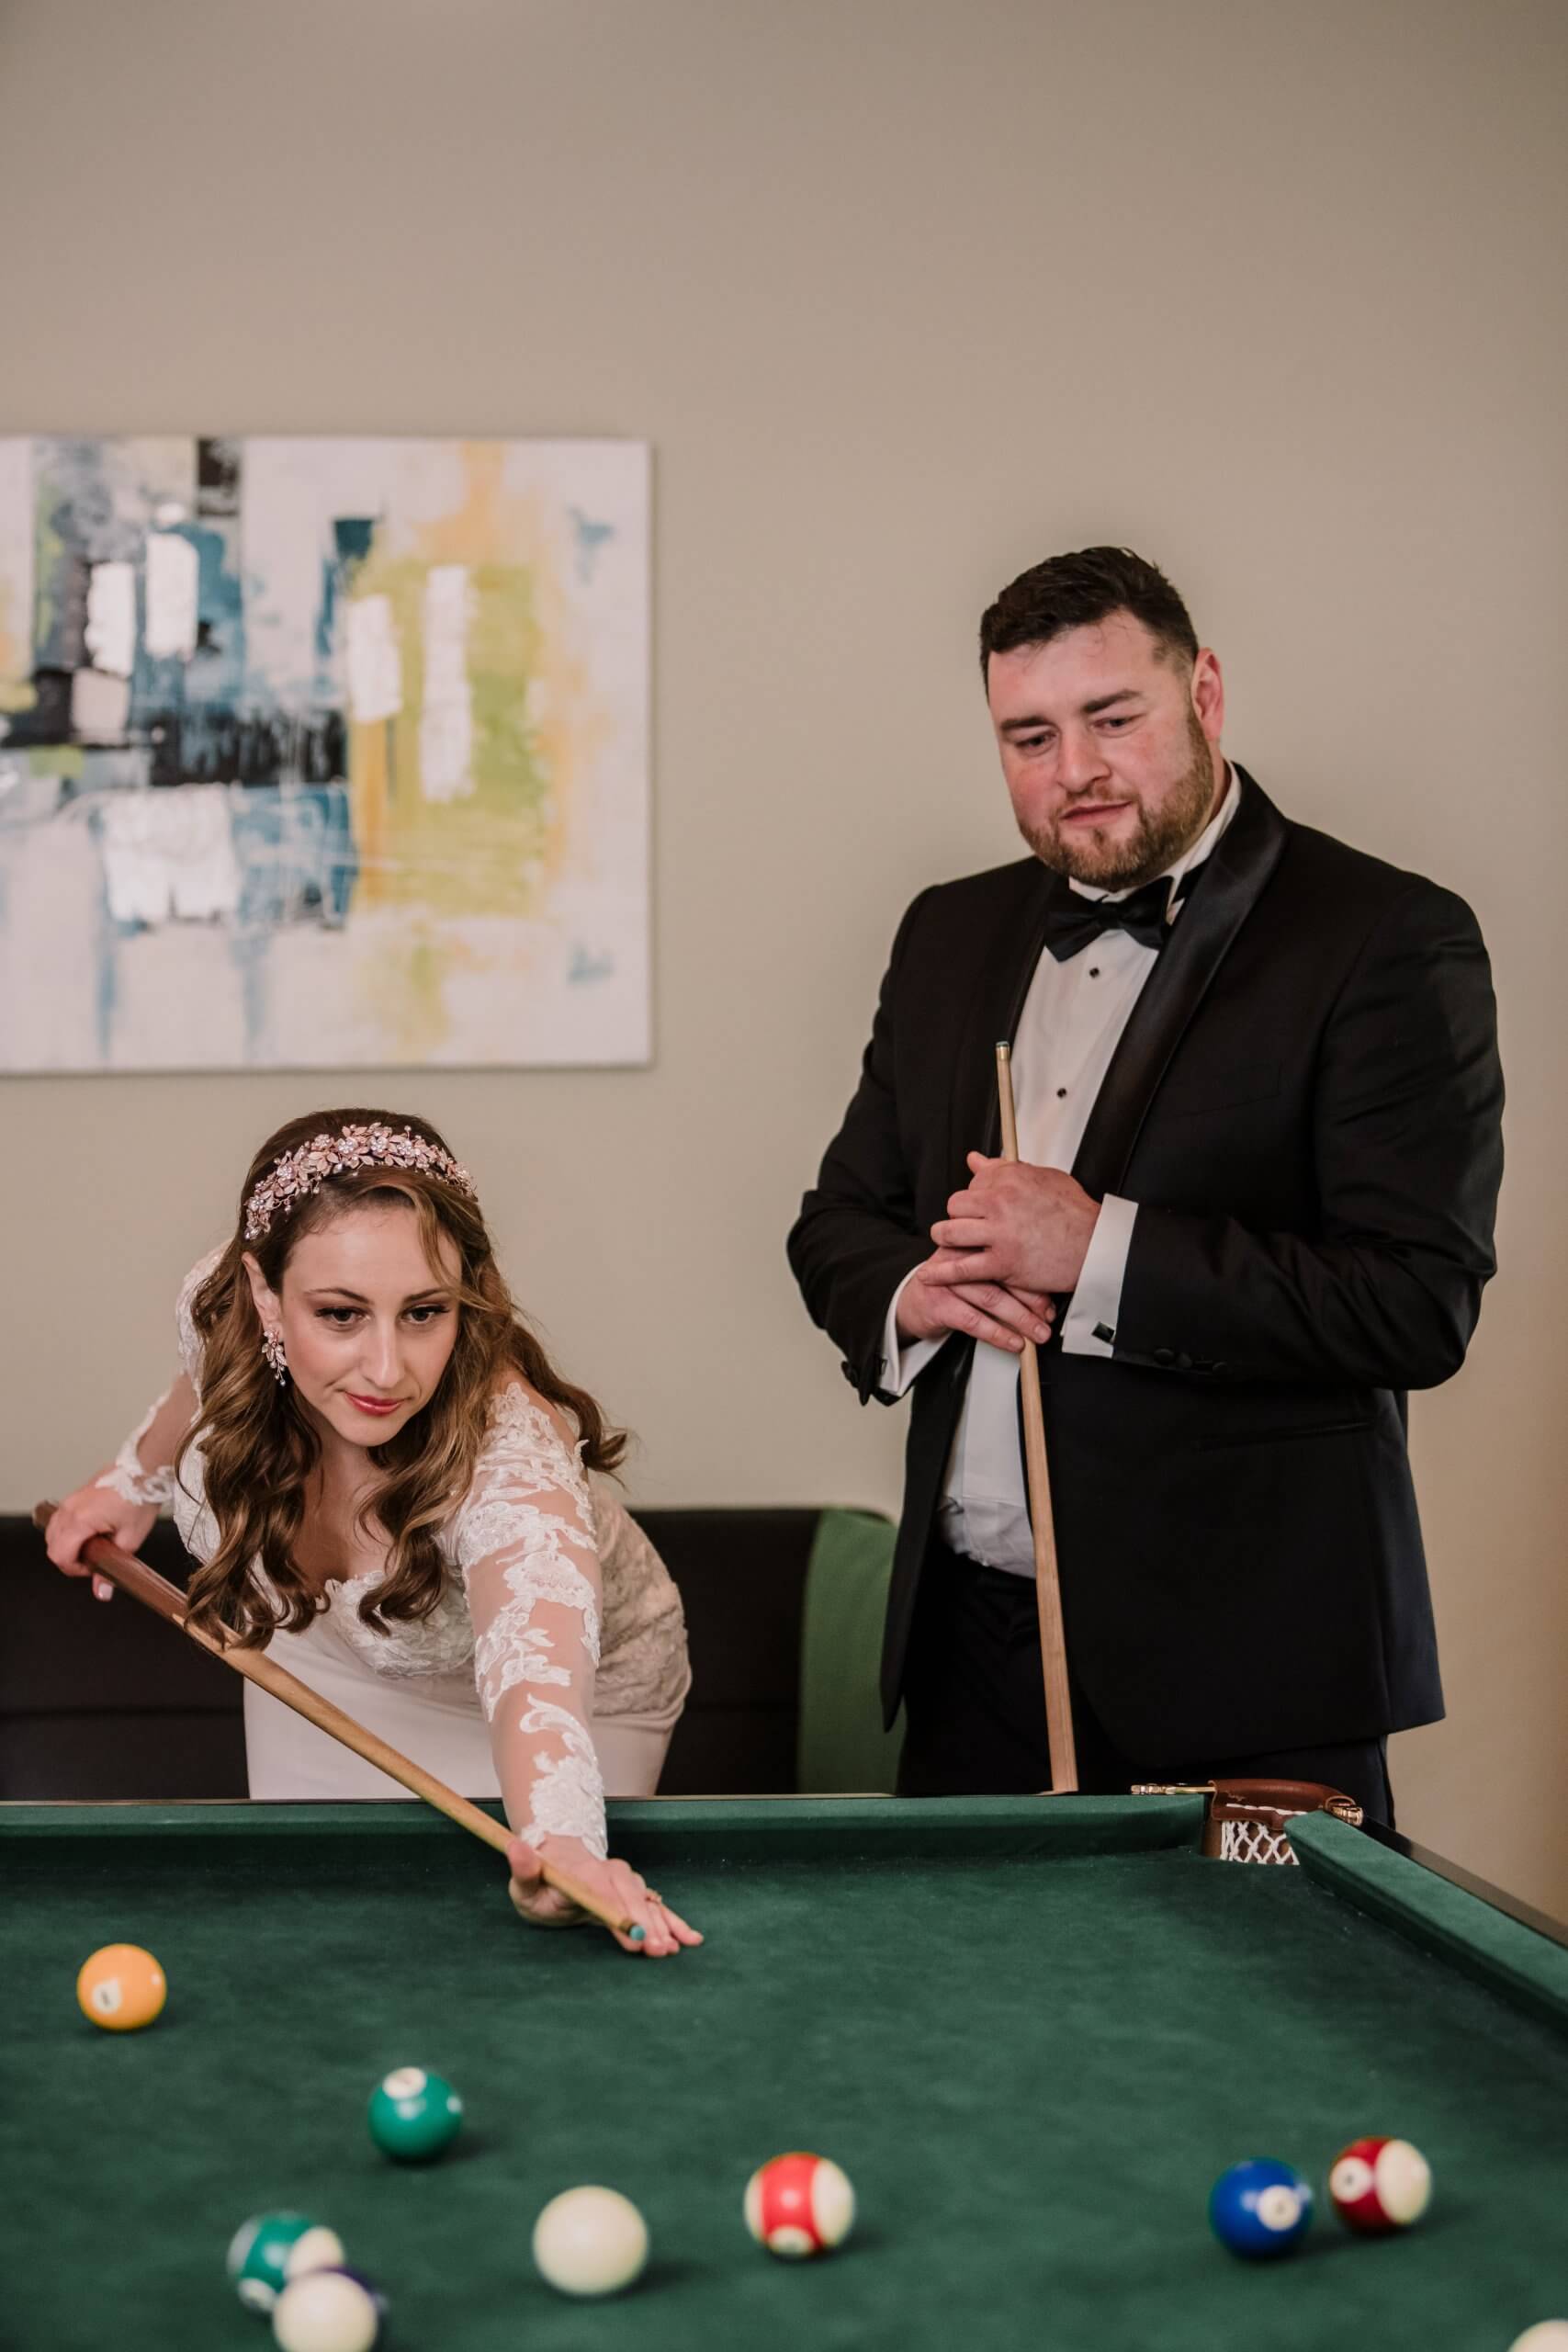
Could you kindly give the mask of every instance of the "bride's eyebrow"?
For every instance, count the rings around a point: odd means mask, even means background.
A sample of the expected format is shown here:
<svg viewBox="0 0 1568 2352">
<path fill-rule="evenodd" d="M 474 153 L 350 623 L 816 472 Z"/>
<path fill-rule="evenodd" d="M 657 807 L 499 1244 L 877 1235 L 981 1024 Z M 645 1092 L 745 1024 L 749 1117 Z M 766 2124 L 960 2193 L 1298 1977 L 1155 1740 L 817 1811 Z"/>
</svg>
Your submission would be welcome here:
<svg viewBox="0 0 1568 2352">
<path fill-rule="evenodd" d="M 360 1306 L 372 1306 L 373 1301 L 345 1286 L 333 1286 L 313 1288 L 304 1294 L 308 1299 L 338 1299 Z M 402 1302 L 404 1306 L 427 1301 L 449 1299 L 451 1293 L 451 1286 L 438 1283 L 406 1296 Z"/>
</svg>

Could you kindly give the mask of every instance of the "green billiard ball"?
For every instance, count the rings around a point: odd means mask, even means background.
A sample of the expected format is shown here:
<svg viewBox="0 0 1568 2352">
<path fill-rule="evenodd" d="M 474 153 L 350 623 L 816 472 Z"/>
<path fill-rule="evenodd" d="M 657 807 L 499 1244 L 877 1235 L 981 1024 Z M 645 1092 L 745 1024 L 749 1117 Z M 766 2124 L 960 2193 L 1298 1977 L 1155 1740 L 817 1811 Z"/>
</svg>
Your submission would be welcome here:
<svg viewBox="0 0 1568 2352">
<path fill-rule="evenodd" d="M 317 2226 L 308 2216 L 288 2211 L 273 2211 L 252 2217 L 240 2227 L 229 2245 L 226 2264 L 228 2276 L 241 2301 L 250 2311 L 263 2314 L 272 2310 L 286 2282 L 288 2257 L 295 2244 Z"/>
<path fill-rule="evenodd" d="M 440 2154 L 451 2143 L 462 2123 L 463 2103 L 456 2089 L 441 2076 L 416 2067 L 403 2067 L 388 2074 L 371 2096 L 367 2120 L 372 2139 L 382 2152 L 400 2161 L 423 2161 Z"/>
</svg>

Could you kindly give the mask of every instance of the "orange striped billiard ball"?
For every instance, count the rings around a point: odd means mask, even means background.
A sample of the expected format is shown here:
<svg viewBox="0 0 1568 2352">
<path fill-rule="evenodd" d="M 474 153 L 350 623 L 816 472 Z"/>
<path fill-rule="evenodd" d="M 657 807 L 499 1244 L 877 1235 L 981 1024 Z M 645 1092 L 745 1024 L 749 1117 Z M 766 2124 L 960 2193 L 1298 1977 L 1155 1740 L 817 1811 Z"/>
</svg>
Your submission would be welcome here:
<svg viewBox="0 0 1568 2352">
<path fill-rule="evenodd" d="M 133 2030 L 149 2025 L 162 2013 L 166 1998 L 166 1983 L 161 1967 L 151 1952 L 134 1945 L 119 1944 L 101 1948 L 84 1963 L 76 1982 L 77 1999 L 84 2013 L 97 2027 L 113 2031 Z"/>
</svg>

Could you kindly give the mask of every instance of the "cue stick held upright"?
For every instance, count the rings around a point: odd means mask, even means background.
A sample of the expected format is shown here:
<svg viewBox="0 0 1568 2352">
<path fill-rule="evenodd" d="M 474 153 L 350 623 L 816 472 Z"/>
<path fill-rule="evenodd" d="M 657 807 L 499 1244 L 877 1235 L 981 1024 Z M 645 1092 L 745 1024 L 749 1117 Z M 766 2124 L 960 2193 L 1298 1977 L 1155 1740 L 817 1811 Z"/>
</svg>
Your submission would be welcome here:
<svg viewBox="0 0 1568 2352">
<path fill-rule="evenodd" d="M 1020 1364 L 1025 1466 L 1033 1543 L 1036 1589 L 1053 1794 L 1076 1792 L 1078 1783 L 1038 1358 L 1034 1345 L 1026 1340 Z M 1018 1163 L 1019 1152 L 1009 1041 L 998 1042 L 996 1050 L 1003 1161 Z"/>
<path fill-rule="evenodd" d="M 512 1832 L 261 1652 L 213 1636 L 188 1622 L 183 1593 L 149 1565 L 104 1538 L 96 1536 L 82 1546 L 81 1557 L 91 1568 L 184 1633 L 186 1637 L 361 1757 L 494 1849 L 504 1855 Z M 541 1857 L 543 1881 L 604 1926 L 640 1942 L 640 1927 L 596 1898 Z M 57 1506 L 46 1501 L 34 1506 L 34 1525 L 45 1529 Z"/>
</svg>

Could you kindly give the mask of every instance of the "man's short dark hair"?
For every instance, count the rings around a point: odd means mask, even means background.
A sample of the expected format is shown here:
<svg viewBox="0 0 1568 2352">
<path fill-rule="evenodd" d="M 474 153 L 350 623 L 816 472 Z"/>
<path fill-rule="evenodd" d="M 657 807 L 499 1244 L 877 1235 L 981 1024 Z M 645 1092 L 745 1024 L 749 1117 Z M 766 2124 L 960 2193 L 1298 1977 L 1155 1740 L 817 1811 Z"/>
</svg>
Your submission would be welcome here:
<svg viewBox="0 0 1568 2352">
<path fill-rule="evenodd" d="M 1128 548 L 1096 547 L 1054 557 L 1022 572 L 1001 591 L 981 618 L 979 642 L 982 678 L 988 680 L 989 657 L 1026 646 L 1042 645 L 1067 630 L 1094 624 L 1125 609 L 1149 630 L 1162 652 L 1190 662 L 1196 661 L 1200 646 L 1186 607 L 1178 592 L 1157 568 Z"/>
</svg>

